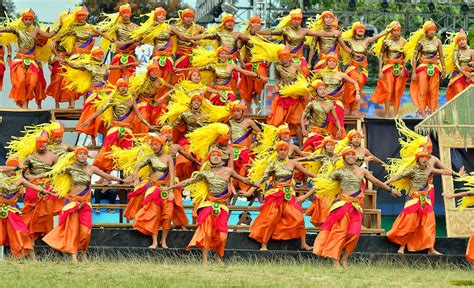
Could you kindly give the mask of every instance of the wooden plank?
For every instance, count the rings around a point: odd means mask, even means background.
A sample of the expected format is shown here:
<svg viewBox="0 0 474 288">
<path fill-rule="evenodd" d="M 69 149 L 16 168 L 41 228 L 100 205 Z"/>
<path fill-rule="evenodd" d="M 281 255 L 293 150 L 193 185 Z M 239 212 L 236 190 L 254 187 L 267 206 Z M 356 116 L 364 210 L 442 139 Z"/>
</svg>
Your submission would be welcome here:
<svg viewBox="0 0 474 288">
<path fill-rule="evenodd" d="M 448 199 L 443 197 L 444 205 L 445 209 L 446 221 L 447 237 L 455 237 L 455 233 L 453 233 L 451 220 L 452 216 L 455 212 L 448 209 L 455 208 L 455 199 Z M 450 194 L 454 193 L 453 188 L 453 181 L 451 176 L 441 176 L 442 181 L 443 193 Z M 446 147 L 440 147 L 440 161 L 443 163 L 451 163 L 451 155 L 450 148 Z M 442 137 L 442 135 L 439 136 Z"/>
</svg>

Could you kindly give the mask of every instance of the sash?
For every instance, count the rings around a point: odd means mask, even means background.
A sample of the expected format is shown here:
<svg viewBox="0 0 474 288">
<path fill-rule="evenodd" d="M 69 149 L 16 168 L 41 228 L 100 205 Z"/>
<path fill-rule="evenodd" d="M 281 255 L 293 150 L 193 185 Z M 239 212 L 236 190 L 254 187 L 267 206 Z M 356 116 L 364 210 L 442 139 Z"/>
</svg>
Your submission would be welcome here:
<svg viewBox="0 0 474 288">
<path fill-rule="evenodd" d="M 91 185 L 89 183 L 86 188 L 81 192 L 77 195 L 75 195 L 81 197 L 84 196 L 89 190 Z M 66 199 L 64 203 L 64 205 L 66 205 L 70 203 L 71 201 L 67 199 Z"/>
<path fill-rule="evenodd" d="M 247 132 L 236 140 L 235 140 L 233 144 L 239 144 L 250 136 L 253 130 L 250 128 Z"/>
<path fill-rule="evenodd" d="M 293 53 L 297 53 L 303 46 L 304 44 L 304 40 L 303 42 L 299 44 L 290 51 L 290 53 L 295 54 Z"/>
<path fill-rule="evenodd" d="M 336 89 L 329 93 L 328 94 L 329 96 L 333 96 L 337 94 L 341 91 L 344 84 L 341 80 L 341 83 Z"/>
<path fill-rule="evenodd" d="M 90 37 L 87 41 L 79 46 L 79 48 L 87 48 L 87 45 L 88 47 L 90 43 L 91 44 L 93 40 L 93 37 Z"/>
</svg>

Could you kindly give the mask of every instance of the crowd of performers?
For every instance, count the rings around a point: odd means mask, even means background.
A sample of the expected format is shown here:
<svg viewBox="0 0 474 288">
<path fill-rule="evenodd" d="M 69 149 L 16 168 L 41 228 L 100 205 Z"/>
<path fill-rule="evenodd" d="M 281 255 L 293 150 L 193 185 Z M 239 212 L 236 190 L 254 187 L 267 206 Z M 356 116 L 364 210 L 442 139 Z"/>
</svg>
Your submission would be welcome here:
<svg viewBox="0 0 474 288">
<path fill-rule="evenodd" d="M 198 226 L 188 247 L 201 247 L 205 263 L 212 249 L 218 262 L 223 255 L 227 237 L 230 199 L 238 197 L 255 198 L 262 202 L 260 213 L 250 227 L 250 237 L 261 243 L 261 250 L 267 250 L 269 240 L 301 239 L 301 248 L 334 260 L 334 264 L 346 266 L 361 234 L 365 187 L 367 180 L 396 196 L 407 194 L 405 207 L 388 233 L 389 240 L 400 246 L 399 253 L 426 250 L 432 254 L 440 254 L 435 248 L 432 175 L 454 175 L 471 184 L 473 180 L 462 171 L 455 172 L 431 155 L 430 138 L 414 133 L 397 119 L 397 127 L 403 136 L 401 158 L 391 160 L 386 164 L 361 146 L 361 132 L 344 130 L 344 112 L 353 113 L 358 110 L 361 99 L 360 93 L 367 78 L 367 57 L 371 43 L 375 43 L 373 51 L 381 60 L 380 80 L 373 99 L 387 105 L 394 104 L 396 110 L 409 73 L 405 66 L 410 61 L 416 72 L 412 76 L 412 95 L 423 116 L 437 108 L 439 80 L 446 72 L 452 72 L 452 83 L 448 89 L 453 97 L 471 82 L 472 52 L 467 46 L 465 32 L 459 32 L 445 50 L 452 58 L 444 58 L 441 42 L 435 38 L 436 25 L 429 21 L 406 42 L 400 35 L 401 25 L 394 21 L 381 34 L 366 38 L 364 25 L 358 22 L 342 35 L 337 29 L 337 20 L 332 12 L 326 11 L 308 22 L 308 28 L 301 27 L 302 15 L 300 10 L 293 10 L 271 30 L 261 30 L 263 22 L 257 17 L 251 17 L 245 32 L 234 32 L 234 15 L 223 14 L 221 25 L 206 30 L 195 23 L 192 9 L 183 10 L 172 26 L 166 19 L 166 11 L 160 7 L 145 15 L 149 18 L 140 27 L 130 22 L 131 8 L 124 4 L 116 14 L 104 15 L 105 19 L 95 26 L 86 23 L 88 13 L 85 7 L 61 14 L 55 28 L 45 32 L 33 26 L 34 12 L 29 10 L 0 29 L 3 41 L 19 45 L 16 59 L 11 62 L 13 88 L 10 95 L 20 107 L 26 107 L 34 98 L 39 107 L 46 94 L 72 106 L 78 97 L 85 96 L 83 111 L 76 130 L 92 137 L 93 146 L 99 133 L 105 137 L 97 155 L 90 156 L 86 147 L 73 147 L 62 142 L 64 128 L 61 123 L 54 122 L 26 128 L 24 135 L 10 141 L 7 164 L 1 168 L 0 197 L 0 244 L 9 245 L 14 256 L 33 255 L 34 241 L 40 238 L 54 249 L 71 254 L 75 262 L 80 252 L 85 260 L 92 226 L 91 178 L 95 173 L 105 181 L 115 181 L 134 185 L 124 214 L 136 230 L 151 237 L 150 249 L 167 248 L 168 231 L 173 227 L 185 229 L 189 223 L 183 207 L 183 195 L 190 195 L 194 204 L 193 216 Z M 259 123 L 245 116 L 267 82 L 269 64 L 275 62 L 277 95 L 266 123 Z M 145 43 L 154 45 L 153 56 L 144 73 L 134 71 L 139 62 L 133 54 L 134 48 Z M 313 246 L 306 243 L 306 232 L 301 203 L 310 198 L 312 203 L 306 214 L 320 231 Z M 377 179 L 363 166 L 366 161 L 375 161 L 384 165 L 390 176 L 385 183 Z M 46 91 L 42 76 L 41 57 L 51 60 L 52 80 Z M 301 54 L 305 43 L 312 47 L 310 59 L 318 52 L 317 64 L 312 68 Z M 105 49 L 115 49 L 111 64 L 103 64 Z M 295 190 L 295 182 L 312 188 L 300 196 Z M 463 196 L 464 207 L 473 200 L 465 193 L 456 196 Z M 344 73 L 338 65 L 341 61 L 350 64 Z M 24 206 L 21 210 L 15 205 L 22 194 Z M 96 37 L 102 37 L 101 48 L 93 46 Z M 111 175 L 114 170 L 121 171 L 121 179 Z M 54 228 L 54 218 L 58 214 L 60 224 Z"/>
</svg>

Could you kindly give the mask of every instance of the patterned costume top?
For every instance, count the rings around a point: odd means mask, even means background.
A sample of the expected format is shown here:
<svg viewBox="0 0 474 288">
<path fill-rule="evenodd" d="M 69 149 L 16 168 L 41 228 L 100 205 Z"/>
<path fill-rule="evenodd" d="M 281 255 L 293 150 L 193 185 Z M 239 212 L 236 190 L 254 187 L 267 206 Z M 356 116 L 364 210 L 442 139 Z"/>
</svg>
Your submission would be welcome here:
<svg viewBox="0 0 474 288">
<path fill-rule="evenodd" d="M 287 182 L 292 179 L 293 175 L 293 170 L 289 168 L 285 165 L 287 163 L 288 159 L 286 159 L 282 161 L 278 160 L 270 162 L 265 171 L 263 175 L 261 180 L 262 182 L 267 180 L 271 177 L 272 177 L 274 182 L 278 183 L 279 182 Z"/>
<path fill-rule="evenodd" d="M 340 186 L 341 190 L 351 193 L 356 192 L 361 190 L 361 178 L 358 177 L 347 168 L 343 167 L 332 172 L 330 176 L 330 179 L 340 182 Z"/>
<path fill-rule="evenodd" d="M 391 39 L 385 39 L 383 41 L 381 57 L 386 61 L 388 59 L 396 59 L 403 60 L 403 45 L 405 45 L 401 42 L 397 43 L 397 42 Z"/>
<path fill-rule="evenodd" d="M 166 46 L 171 40 L 172 33 L 171 28 L 172 27 L 165 23 L 155 23 L 151 28 L 151 29 L 155 29 L 158 25 L 165 25 L 169 26 L 167 27 L 153 39 L 155 47 L 157 47 L 157 46 L 161 48 Z"/>
<path fill-rule="evenodd" d="M 289 27 L 285 27 L 281 29 L 272 30 L 271 35 L 282 36 L 287 44 L 288 44 L 290 51 L 290 53 L 296 53 L 302 50 L 303 44 L 305 40 L 305 36 L 301 36 L 293 29 Z"/>
<path fill-rule="evenodd" d="M 184 112 L 183 112 L 179 117 L 174 123 L 175 126 L 179 124 L 180 123 L 184 123 L 186 127 L 186 133 L 188 133 L 192 132 L 197 128 L 202 127 L 207 125 L 206 115 L 203 112 L 200 117 L 199 117 L 193 113 L 191 113 L 193 112 L 189 110 Z"/>
<path fill-rule="evenodd" d="M 9 177 L 2 173 L 0 173 L 0 197 L 2 197 L 14 194 L 18 192 L 20 187 L 16 183 L 16 181 L 8 181 Z M 0 202 L 1 204 L 1 199 Z"/>
<path fill-rule="evenodd" d="M 229 119 L 229 125 L 231 129 L 231 135 L 232 139 L 231 140 L 233 143 L 243 136 L 248 132 L 248 127 L 247 129 L 242 126 L 241 123 L 234 121 L 236 120 L 231 119 L 230 121 Z"/>
<path fill-rule="evenodd" d="M 54 145 L 49 145 L 48 148 L 50 151 L 58 157 L 60 157 L 68 152 L 68 147 L 65 145 L 60 145 L 62 144 L 56 145 L 58 144 L 52 144 Z"/>
<path fill-rule="evenodd" d="M 146 165 L 150 166 L 151 169 L 153 173 L 158 172 L 167 172 L 169 168 L 167 163 L 162 162 L 156 155 L 151 155 L 151 156 L 144 160 L 139 166 L 142 167 Z"/>
<path fill-rule="evenodd" d="M 91 180 L 91 175 L 84 171 L 84 166 L 77 163 L 74 164 L 67 167 L 66 168 L 66 173 L 70 175 L 74 186 L 87 186 L 90 184 Z"/>
<path fill-rule="evenodd" d="M 213 196 L 223 196 L 222 194 L 226 192 L 227 192 L 228 182 L 229 181 L 225 180 L 214 172 L 210 171 L 199 171 L 201 172 L 194 173 L 194 174 L 188 181 L 189 184 L 195 183 L 199 181 L 205 181 L 208 185 L 208 189 L 209 193 Z"/>
<path fill-rule="evenodd" d="M 421 53 L 421 58 L 427 59 L 431 59 L 435 58 L 438 52 L 438 50 L 437 46 L 433 43 L 436 38 L 430 40 L 425 37 L 422 37 L 417 44 L 417 48 L 416 52 L 418 51 L 418 47 L 422 49 L 417 53 Z"/>
<path fill-rule="evenodd" d="M 218 46 L 220 47 L 224 46 L 227 47 L 230 51 L 229 55 L 230 54 L 232 54 L 236 52 L 238 48 L 237 45 L 238 41 L 234 38 L 233 33 L 232 31 L 222 30 L 224 31 L 218 31 L 204 36 L 203 39 L 207 39 L 216 40 L 218 41 Z"/>
<path fill-rule="evenodd" d="M 30 33 L 32 29 L 19 29 L 15 27 L 6 27 L 1 29 L 2 32 L 11 33 L 16 35 L 18 39 L 18 46 L 20 49 L 24 49 L 28 51 L 34 50 L 36 46 L 36 40 Z"/>
<path fill-rule="evenodd" d="M 84 64 L 79 64 L 79 65 L 72 62 L 68 62 L 70 63 L 68 65 L 75 69 L 79 70 L 88 71 L 91 75 L 91 81 L 94 82 L 102 82 L 105 77 L 106 73 L 104 67 L 101 62 L 93 61 L 88 62 L 90 63 Z"/>
<path fill-rule="evenodd" d="M 278 80 L 282 82 L 283 85 L 288 85 L 295 81 L 296 79 L 296 74 L 288 69 L 288 67 L 286 67 L 280 64 L 277 64 L 275 67 L 276 72 L 276 76 Z"/>
<path fill-rule="evenodd" d="M 303 114 L 309 121 L 310 125 L 314 125 L 321 128 L 325 126 L 327 123 L 328 113 L 324 108 L 320 101 L 315 100 L 311 100 L 307 105 L 304 110 Z"/>
<path fill-rule="evenodd" d="M 174 26 L 181 34 L 190 37 L 203 33 L 205 30 L 203 27 L 197 24 L 193 23 L 188 27 L 186 27 L 184 23 L 181 23 L 181 24 Z M 177 40 L 178 50 L 182 50 L 184 51 L 191 52 L 192 47 L 195 46 L 191 41 L 184 40 L 177 37 Z"/>
<path fill-rule="evenodd" d="M 425 169 L 421 167 L 417 165 L 412 167 L 410 167 L 398 176 L 402 178 L 406 178 L 410 179 L 411 183 L 411 189 L 414 190 L 421 190 L 426 188 L 428 184 L 429 176 L 424 170 Z"/>
<path fill-rule="evenodd" d="M 455 51 L 453 56 L 455 65 L 458 70 L 463 70 L 468 66 L 471 61 L 471 57 L 470 55 L 466 55 L 461 52 L 463 50 L 459 49 Z"/>
<path fill-rule="evenodd" d="M 28 166 L 28 169 L 31 175 L 38 175 L 51 172 L 52 166 L 52 165 L 45 163 L 38 158 L 33 154 L 24 159 L 24 166 Z"/>
</svg>

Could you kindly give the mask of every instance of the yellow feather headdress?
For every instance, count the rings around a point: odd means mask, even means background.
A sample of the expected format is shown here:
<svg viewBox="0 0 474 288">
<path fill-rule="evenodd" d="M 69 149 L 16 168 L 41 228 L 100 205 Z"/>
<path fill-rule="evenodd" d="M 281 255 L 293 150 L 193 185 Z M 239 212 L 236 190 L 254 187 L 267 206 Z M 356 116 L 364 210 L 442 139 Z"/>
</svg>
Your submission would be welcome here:
<svg viewBox="0 0 474 288">
<path fill-rule="evenodd" d="M 147 21 L 140 25 L 140 27 L 133 31 L 131 37 L 134 38 L 138 38 L 142 37 L 142 42 L 154 45 L 153 44 L 154 39 L 160 34 L 167 30 L 171 30 L 171 26 L 168 24 L 169 20 L 162 23 L 155 22 L 155 11 L 160 8 L 156 8 L 156 9 L 142 16 L 148 17 Z"/>
<path fill-rule="evenodd" d="M 456 51 L 459 48 L 458 43 L 460 37 L 466 37 L 466 33 L 461 29 L 461 31 L 457 33 L 455 33 L 447 32 L 447 38 L 446 43 L 449 43 L 444 45 L 443 46 L 443 52 L 445 60 L 446 70 L 446 77 L 450 77 L 455 70 L 454 55 Z"/>
<path fill-rule="evenodd" d="M 192 132 L 187 134 L 186 136 L 189 140 L 190 144 L 190 152 L 194 153 L 201 159 L 205 159 L 209 151 L 209 149 L 215 142 L 217 138 L 221 135 L 227 135 L 229 132 L 229 126 L 225 124 L 219 123 L 212 123 L 210 124 L 196 129 Z"/>
<path fill-rule="evenodd" d="M 75 91 L 79 93 L 83 93 L 87 92 L 90 88 L 92 84 L 92 76 L 90 72 L 83 70 L 75 69 L 71 67 L 66 65 L 62 65 L 65 71 L 61 74 L 64 78 L 68 80 L 68 83 L 66 84 L 66 88 L 72 91 Z M 92 60 L 91 55 L 84 55 L 83 57 L 76 59 L 70 61 L 76 65 L 81 65 L 90 64 Z"/>
<path fill-rule="evenodd" d="M 423 24 L 423 27 L 414 32 L 411 33 L 410 36 L 405 44 L 403 49 L 405 56 L 405 63 L 409 62 L 413 59 L 418 41 L 425 35 L 425 28 L 430 25 L 434 25 L 432 21 L 428 21 Z"/>
<path fill-rule="evenodd" d="M 268 41 L 261 37 L 255 36 L 250 36 L 250 43 L 254 45 L 251 50 L 252 58 L 252 62 L 266 61 L 271 62 L 279 62 L 278 53 L 286 47 L 282 44 L 278 44 Z"/>
<path fill-rule="evenodd" d="M 52 181 L 53 190 L 59 194 L 59 196 L 63 197 L 67 195 L 71 190 L 73 186 L 73 182 L 70 174 L 67 173 L 67 168 L 76 162 L 76 157 L 74 152 L 69 152 L 60 157 L 57 163 L 53 167 L 49 173 L 49 177 L 53 180 Z"/>
<path fill-rule="evenodd" d="M 112 147 L 112 151 L 110 155 L 116 165 L 117 169 L 122 170 L 126 176 L 131 175 L 134 171 L 136 167 L 146 159 L 154 154 L 153 150 L 150 145 L 150 144 L 145 141 L 145 138 L 135 138 L 133 147 L 129 149 L 124 149 L 117 147 Z M 151 168 L 147 165 L 140 169 L 138 173 L 138 177 L 142 179 L 147 179 L 151 174 Z"/>
</svg>

